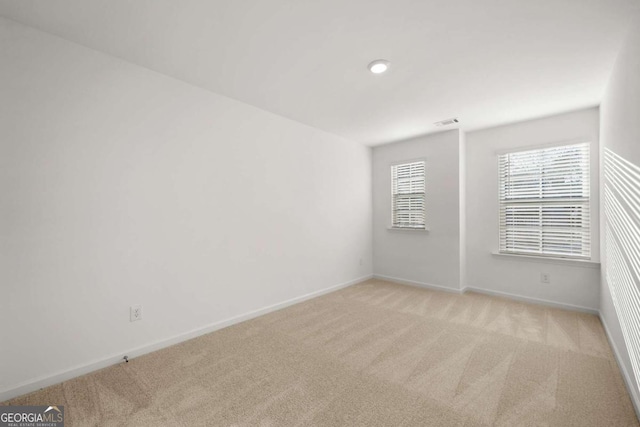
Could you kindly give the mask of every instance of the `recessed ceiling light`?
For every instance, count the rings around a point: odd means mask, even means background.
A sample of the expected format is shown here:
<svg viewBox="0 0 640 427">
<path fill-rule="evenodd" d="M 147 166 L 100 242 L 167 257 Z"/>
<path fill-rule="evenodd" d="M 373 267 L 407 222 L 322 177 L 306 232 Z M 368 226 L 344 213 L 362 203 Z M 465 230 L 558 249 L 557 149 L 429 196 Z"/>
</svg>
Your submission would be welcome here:
<svg viewBox="0 0 640 427">
<path fill-rule="evenodd" d="M 368 65 L 368 69 L 373 73 L 376 74 L 380 74 L 386 72 L 389 67 L 389 61 L 383 59 L 379 59 L 372 62 Z"/>
</svg>

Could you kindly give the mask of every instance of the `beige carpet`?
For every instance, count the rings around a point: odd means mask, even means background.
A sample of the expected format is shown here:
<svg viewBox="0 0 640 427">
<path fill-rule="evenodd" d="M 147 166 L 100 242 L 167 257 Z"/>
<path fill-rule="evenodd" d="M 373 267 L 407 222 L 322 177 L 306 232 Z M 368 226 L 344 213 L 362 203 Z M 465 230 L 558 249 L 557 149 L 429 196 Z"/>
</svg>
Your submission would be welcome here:
<svg viewBox="0 0 640 427">
<path fill-rule="evenodd" d="M 13 404 L 64 404 L 68 426 L 114 425 L 149 426 L 477 426 L 638 426 L 634 411 L 597 316 L 519 303 L 477 294 L 454 295 L 372 280 L 136 359 L 7 402 Z"/>
</svg>

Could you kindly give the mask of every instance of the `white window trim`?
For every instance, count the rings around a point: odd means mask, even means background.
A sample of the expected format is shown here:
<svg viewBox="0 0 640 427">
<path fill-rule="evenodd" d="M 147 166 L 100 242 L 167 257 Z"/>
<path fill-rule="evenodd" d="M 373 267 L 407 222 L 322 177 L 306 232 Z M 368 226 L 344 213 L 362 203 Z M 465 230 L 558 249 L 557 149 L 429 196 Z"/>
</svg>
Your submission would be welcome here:
<svg viewBox="0 0 640 427">
<path fill-rule="evenodd" d="M 600 186 L 594 184 L 594 167 L 593 144 L 591 139 L 583 138 L 576 138 L 574 139 L 511 148 L 499 149 L 494 151 L 498 173 L 498 212 L 501 204 L 499 187 L 500 185 L 500 156 L 506 154 L 523 152 L 558 147 L 581 144 L 587 144 L 589 155 L 589 199 L 590 221 L 589 234 L 590 232 L 590 257 L 549 255 L 543 254 L 521 253 L 509 251 L 504 252 L 499 249 L 491 252 L 493 256 L 508 259 L 518 259 L 559 264 L 569 264 L 589 267 L 590 268 L 600 268 L 600 263 L 598 259 L 598 254 L 594 252 L 594 234 L 598 228 L 597 223 L 594 228 L 594 204 L 597 201 L 593 198 L 595 189 Z M 497 247 L 500 248 L 500 216 L 498 213 L 497 222 Z"/>
<path fill-rule="evenodd" d="M 392 231 L 406 232 L 410 232 L 429 233 L 431 229 L 425 226 L 425 228 L 419 228 L 403 227 L 399 227 L 389 226 L 388 225 L 387 230 Z"/>
<path fill-rule="evenodd" d="M 574 258 L 567 258 L 547 256 L 542 256 L 527 254 L 508 253 L 496 251 L 492 251 L 492 255 L 495 257 L 501 258 L 512 261 L 530 261 L 542 263 L 577 266 L 578 267 L 598 269 L 600 268 L 600 262 L 586 259 Z"/>
<path fill-rule="evenodd" d="M 497 157 L 498 156 L 503 154 L 516 153 L 537 150 L 571 145 L 582 144 L 591 144 L 591 140 L 586 138 L 576 138 L 574 139 L 566 140 L 537 144 L 529 145 L 518 147 L 510 148 L 498 149 L 494 151 Z"/>
<path fill-rule="evenodd" d="M 388 231 L 406 232 L 429 233 L 430 229 L 427 223 L 427 160 L 424 156 L 419 158 L 415 158 L 397 161 L 388 164 L 389 170 L 394 166 L 410 163 L 419 162 L 424 162 L 424 184 L 425 216 L 425 225 L 423 228 L 411 227 L 398 227 L 393 225 L 393 193 L 391 193 L 390 206 L 390 224 L 387 228 Z M 393 187 L 393 177 L 391 177 L 391 181 L 389 187 Z"/>
</svg>

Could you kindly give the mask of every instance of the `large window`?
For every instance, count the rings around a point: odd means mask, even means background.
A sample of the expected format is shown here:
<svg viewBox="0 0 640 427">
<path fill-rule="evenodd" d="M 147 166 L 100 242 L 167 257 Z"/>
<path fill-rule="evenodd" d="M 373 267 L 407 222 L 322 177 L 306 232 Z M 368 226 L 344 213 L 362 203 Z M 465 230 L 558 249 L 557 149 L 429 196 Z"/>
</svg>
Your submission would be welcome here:
<svg viewBox="0 0 640 427">
<path fill-rule="evenodd" d="M 392 194 L 392 228 L 411 229 L 426 229 L 425 200 L 425 161 L 421 160 L 406 163 L 391 165 Z"/>
<path fill-rule="evenodd" d="M 499 157 L 499 182 L 500 220 L 499 250 L 503 253 L 590 259 L 590 198 L 589 143 L 576 144 L 502 154 Z"/>
</svg>

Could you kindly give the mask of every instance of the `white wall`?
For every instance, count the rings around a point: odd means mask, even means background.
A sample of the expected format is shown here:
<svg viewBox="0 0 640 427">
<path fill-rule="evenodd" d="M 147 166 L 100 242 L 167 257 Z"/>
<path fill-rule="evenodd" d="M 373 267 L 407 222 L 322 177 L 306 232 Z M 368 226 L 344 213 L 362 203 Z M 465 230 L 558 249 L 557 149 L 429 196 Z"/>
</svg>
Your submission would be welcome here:
<svg viewBox="0 0 640 427">
<path fill-rule="evenodd" d="M 613 153 L 640 168 L 640 17 L 635 22 L 617 59 L 601 105 L 601 133 L 602 149 Z M 627 346 L 624 339 L 619 318 L 614 305 L 607 275 L 611 272 L 610 258 L 605 241 L 605 226 L 610 220 L 615 219 L 603 214 L 602 228 L 603 244 L 601 248 L 602 260 L 601 317 L 608 330 L 614 348 L 617 352 L 622 369 L 633 396 L 637 412 L 640 407 L 638 384 L 638 378 L 634 376 L 630 354 L 631 346 Z M 625 213 L 636 226 L 640 223 L 640 218 L 628 206 L 624 206 Z M 640 286 L 640 281 L 636 273 L 630 276 L 629 285 L 637 290 Z M 623 257 L 639 256 L 640 250 L 636 245 L 634 254 L 623 250 Z M 638 198 L 640 195 L 640 188 L 631 186 L 628 190 Z M 605 212 L 604 196 L 601 200 L 601 211 Z M 636 322 L 640 315 L 635 309 Z M 635 238 L 637 243 L 638 235 L 631 235 L 631 239 Z"/>
<path fill-rule="evenodd" d="M 456 290 L 460 289 L 460 210 L 459 165 L 460 135 L 457 129 L 391 144 L 374 147 L 373 152 L 373 213 L 374 275 L 397 280 L 443 287 Z M 392 163 L 420 158 L 426 159 L 426 222 L 430 232 L 388 230 L 391 223 L 391 182 L 390 167 Z"/>
<path fill-rule="evenodd" d="M 591 211 L 593 228 L 592 237 L 592 260 L 599 261 L 598 201 L 599 187 L 598 144 L 599 120 L 597 107 L 586 110 L 504 126 L 467 133 L 466 138 L 466 209 L 468 213 L 466 233 L 467 248 L 467 286 L 487 291 L 507 294 L 596 310 L 599 306 L 599 272 L 596 265 L 589 267 L 525 260 L 521 258 L 491 255 L 498 249 L 498 186 L 497 151 L 579 139 L 591 142 L 591 169 L 592 207 Z M 539 277 L 542 272 L 551 274 L 551 284 L 542 284 Z"/>
<path fill-rule="evenodd" d="M 134 348 L 147 346 L 255 310 L 372 274 L 371 241 L 371 149 L 0 18 L 0 351 L 0 400 L 44 384 L 55 373 L 57 380 L 85 365 L 97 366 L 106 358 L 113 362 Z M 144 320 L 133 323 L 128 322 L 131 304 L 144 304 Z"/>
</svg>

